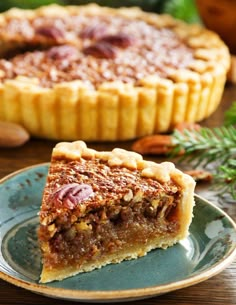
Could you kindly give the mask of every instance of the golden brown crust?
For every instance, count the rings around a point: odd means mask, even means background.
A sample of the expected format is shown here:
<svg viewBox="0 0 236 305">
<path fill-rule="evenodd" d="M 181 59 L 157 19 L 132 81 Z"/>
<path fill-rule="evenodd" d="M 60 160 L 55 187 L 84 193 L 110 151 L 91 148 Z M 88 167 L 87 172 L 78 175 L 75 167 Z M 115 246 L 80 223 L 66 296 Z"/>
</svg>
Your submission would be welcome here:
<svg viewBox="0 0 236 305">
<path fill-rule="evenodd" d="M 182 179 L 185 179 L 187 184 L 187 181 L 192 182 L 192 178 L 183 174 L 181 177 L 179 170 L 177 170 L 172 162 L 163 162 L 159 164 L 149 161 L 143 160 L 143 157 L 139 154 L 135 152 L 124 150 L 125 149 L 116 148 L 111 151 L 97 151 L 93 149 L 88 148 L 85 142 L 81 141 L 75 141 L 73 142 L 62 142 L 57 144 L 53 150 L 52 157 L 57 159 L 64 158 L 74 160 L 79 160 L 80 158 L 91 159 L 96 158 L 107 162 L 109 166 L 117 166 L 126 167 L 134 170 L 136 169 L 141 171 L 141 176 L 142 176 L 154 179 L 163 183 L 173 179 L 177 182 L 179 178 L 182 185 Z"/>
<path fill-rule="evenodd" d="M 127 19 L 138 18 L 158 28 L 170 28 L 193 52 L 193 58 L 185 68 L 165 67 L 165 77 L 155 75 L 145 76 L 136 84 L 125 84 L 119 81 L 104 82 L 96 88 L 92 88 L 81 81 L 73 81 L 56 84 L 51 88 L 42 88 L 38 80 L 19 76 L 15 79 L 6 80 L 2 85 L 0 104 L 0 119 L 20 123 L 26 127 L 33 135 L 64 140 L 74 140 L 79 138 L 85 140 L 107 140 L 111 141 L 131 139 L 149 134 L 170 131 L 177 122 L 196 122 L 208 117 L 217 107 L 220 102 L 230 62 L 229 52 L 227 48 L 217 35 L 197 25 L 190 25 L 174 19 L 167 15 L 158 15 L 144 12 L 137 8 L 125 8 L 117 9 L 102 7 L 93 4 L 85 6 L 70 6 L 62 7 L 55 5 L 42 7 L 38 9 L 29 11 L 17 9 L 13 9 L 1 15 L 0 28 L 11 18 L 27 18 L 31 20 L 38 16 L 68 16 L 84 12 L 93 16 L 106 14 L 123 16 Z M 0 37 L 4 50 L 12 48 L 12 44 L 28 44 L 19 37 L 14 37 L 13 42 L 9 42 L 9 37 L 5 37 L 3 32 Z M 75 40 L 73 34 L 64 38 L 66 43 L 72 44 Z"/>
<path fill-rule="evenodd" d="M 91 271 L 95 269 L 99 269 L 108 264 L 119 263 L 125 260 L 129 260 L 136 259 L 140 257 L 144 256 L 150 251 L 156 248 L 166 248 L 173 245 L 181 239 L 183 239 L 183 235 L 179 235 L 173 240 L 168 240 L 165 238 L 158 237 L 154 240 L 150 240 L 141 250 L 140 245 L 137 247 L 132 247 L 132 249 L 128 251 L 123 251 L 123 253 L 119 253 L 119 255 L 115 254 L 111 254 L 108 256 L 97 259 L 96 262 L 88 262 L 83 265 L 81 269 L 77 269 L 73 266 L 70 266 L 62 268 L 55 269 L 51 269 L 43 267 L 42 273 L 40 279 L 41 283 L 45 283 L 57 280 L 62 280 L 68 277 L 76 275 L 83 272 L 87 272 Z"/>
</svg>

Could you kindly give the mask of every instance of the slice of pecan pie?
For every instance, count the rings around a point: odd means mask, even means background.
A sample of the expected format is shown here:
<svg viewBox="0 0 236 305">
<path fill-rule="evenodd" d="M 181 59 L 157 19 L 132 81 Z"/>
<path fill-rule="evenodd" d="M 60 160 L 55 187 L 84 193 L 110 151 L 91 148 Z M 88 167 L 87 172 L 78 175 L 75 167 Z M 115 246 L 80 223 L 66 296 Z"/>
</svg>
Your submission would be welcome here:
<svg viewBox="0 0 236 305">
<path fill-rule="evenodd" d="M 85 6 L 61 6 L 53 5 L 31 10 L 12 9 L 0 15 L 0 95 L 0 119 L 22 124 L 32 135 L 63 140 L 126 140 L 154 133 L 170 131 L 177 123 L 199 121 L 209 116 L 216 108 L 220 102 L 230 62 L 228 49 L 217 35 L 197 25 L 191 25 L 174 19 L 170 16 L 144 12 L 137 8 L 123 8 L 115 9 L 92 4 Z"/>
<path fill-rule="evenodd" d="M 38 234 L 43 258 L 43 268 L 41 276 L 41 282 L 47 282 L 58 280 L 110 264 L 141 257 L 154 248 L 167 248 L 187 236 L 192 217 L 192 213 L 194 202 L 194 192 L 195 182 L 191 177 L 176 169 L 172 163 L 166 162 L 159 164 L 149 161 L 144 161 L 140 154 L 120 149 L 115 149 L 110 152 L 99 152 L 88 148 L 83 141 L 70 142 L 64 142 L 57 144 L 53 151 L 51 163 L 43 196 L 40 214 L 40 225 Z"/>
</svg>

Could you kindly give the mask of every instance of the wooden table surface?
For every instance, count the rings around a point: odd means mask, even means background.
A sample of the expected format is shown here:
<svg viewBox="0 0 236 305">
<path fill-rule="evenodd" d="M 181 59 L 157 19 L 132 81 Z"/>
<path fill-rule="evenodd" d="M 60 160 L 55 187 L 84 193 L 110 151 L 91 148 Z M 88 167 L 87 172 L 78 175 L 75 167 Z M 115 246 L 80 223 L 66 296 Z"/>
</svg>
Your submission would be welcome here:
<svg viewBox="0 0 236 305">
<path fill-rule="evenodd" d="M 136 301 L 132 301 L 126 304 L 135 304 L 139 305 L 146 304 L 157 304 L 168 305 L 172 304 L 191 305 L 201 304 L 208 305 L 208 304 L 215 305 L 236 305 L 236 258 L 235 261 L 223 271 L 219 274 L 205 281 L 198 284 L 150 299 Z M 32 165 L 50 161 L 51 151 L 56 142 L 36 139 L 32 139 L 23 146 L 19 148 L 4 149 L 0 147 L 0 178 L 19 169 Z M 32 293 L 28 291 L 12 285 L 0 279 L 0 305 L 33 304 L 42 304 L 46 305 L 61 304 L 75 304 L 72 302 L 53 299 Z M 236 86 L 227 84 L 225 90 L 222 102 L 217 111 L 208 119 L 203 122 L 203 125 L 211 127 L 220 125 L 223 120 L 224 112 L 230 105 L 232 101 L 236 101 Z M 116 146 L 130 149 L 132 141 L 123 143 L 97 144 L 90 144 L 89 146 L 99 150 L 109 150 Z M 236 221 L 236 202 L 234 203 L 226 203 L 223 207 L 232 218 Z M 201 192 L 200 188 L 197 192 Z"/>
</svg>

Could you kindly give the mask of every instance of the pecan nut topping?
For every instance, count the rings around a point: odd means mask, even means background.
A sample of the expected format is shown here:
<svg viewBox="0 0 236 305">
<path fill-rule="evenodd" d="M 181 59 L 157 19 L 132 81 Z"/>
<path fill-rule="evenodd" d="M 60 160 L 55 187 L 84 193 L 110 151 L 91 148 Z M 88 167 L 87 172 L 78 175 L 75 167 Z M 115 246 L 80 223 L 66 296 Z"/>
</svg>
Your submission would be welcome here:
<svg viewBox="0 0 236 305">
<path fill-rule="evenodd" d="M 70 209 L 74 209 L 78 204 L 85 200 L 93 194 L 93 190 L 91 186 L 87 184 L 83 184 L 71 183 L 62 186 L 58 189 L 52 194 L 53 200 L 58 208 L 63 207 Z"/>
<path fill-rule="evenodd" d="M 94 44 L 85 48 L 84 49 L 83 51 L 85 55 L 91 55 L 98 58 L 114 59 L 116 57 L 117 53 L 116 49 L 110 44 L 105 42 L 98 42 Z"/>
<path fill-rule="evenodd" d="M 73 59 L 77 58 L 78 54 L 78 51 L 76 47 L 68 45 L 60 45 L 62 46 L 57 46 L 53 47 L 47 52 L 47 56 L 52 59 L 57 60 L 69 59 Z"/>
<path fill-rule="evenodd" d="M 42 27 L 38 27 L 35 31 L 37 35 L 38 34 L 42 36 L 44 36 L 50 39 L 53 39 L 57 41 L 65 37 L 65 35 L 64 31 L 54 26 L 40 26 Z"/>
<path fill-rule="evenodd" d="M 108 35 L 105 36 L 100 39 L 99 42 L 105 42 L 121 48 L 126 48 L 134 44 L 135 43 L 135 39 L 129 35 L 121 33 L 120 34 Z"/>
<path fill-rule="evenodd" d="M 124 48 L 126 48 L 134 44 L 135 40 L 129 35 L 123 34 L 115 34 L 113 35 L 107 35 L 100 38 L 96 43 L 89 46 L 84 49 L 84 54 L 89 55 L 100 58 L 114 59 L 115 58 L 117 54 L 117 49 L 116 51 L 115 47 Z M 90 35 L 92 35 L 93 30 L 91 28 L 91 31 Z"/>
<path fill-rule="evenodd" d="M 80 32 L 79 36 L 84 39 L 98 39 L 102 37 L 106 32 L 106 27 L 103 25 L 98 24 L 94 24 L 94 25 L 87 26 Z"/>
</svg>

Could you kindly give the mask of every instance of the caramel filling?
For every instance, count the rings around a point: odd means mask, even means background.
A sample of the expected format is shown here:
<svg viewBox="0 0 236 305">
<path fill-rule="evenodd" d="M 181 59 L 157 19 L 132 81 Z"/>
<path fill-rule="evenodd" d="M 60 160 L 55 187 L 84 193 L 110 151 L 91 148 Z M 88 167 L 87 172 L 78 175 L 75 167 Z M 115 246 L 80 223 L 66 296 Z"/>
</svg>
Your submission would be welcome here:
<svg viewBox="0 0 236 305">
<path fill-rule="evenodd" d="M 50 240 L 44 244 L 45 249 L 50 248 L 50 255 L 47 255 L 44 261 L 45 267 L 63 267 L 71 265 L 80 265 L 87 261 L 95 261 L 103 256 L 118 253 L 124 248 L 127 252 L 140 245 L 145 245 L 149 241 L 163 235 L 168 236 L 178 231 L 179 225 L 176 213 L 176 207 L 178 199 L 170 196 L 163 195 L 158 205 L 156 200 L 149 202 L 144 199 L 142 202 L 122 202 L 118 205 L 102 208 L 92 212 L 75 222 L 76 223 L 61 226 L 59 219 L 52 224 L 42 230 L 41 235 L 46 234 Z"/>
<path fill-rule="evenodd" d="M 179 229 L 178 206 L 181 197 L 179 188 L 171 182 L 161 184 L 157 181 L 139 176 L 139 171 L 134 171 L 116 166 L 110 167 L 104 162 L 97 160 L 81 160 L 79 162 L 71 161 L 65 163 L 59 160 L 55 161 L 50 173 L 47 188 L 40 214 L 41 224 L 39 231 L 39 239 L 45 255 L 43 264 L 48 267 L 64 267 L 68 265 L 81 265 L 88 260 L 92 261 L 107 255 L 118 253 L 124 249 L 128 251 L 139 245 L 144 245 L 160 236 L 174 236 Z M 93 194 L 88 187 L 88 184 L 93 190 Z"/>
</svg>

